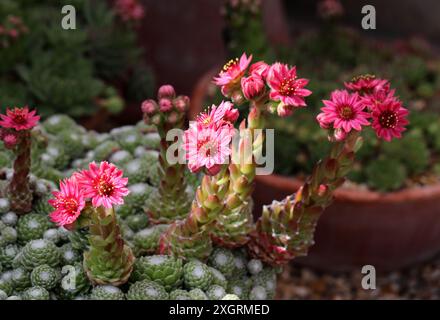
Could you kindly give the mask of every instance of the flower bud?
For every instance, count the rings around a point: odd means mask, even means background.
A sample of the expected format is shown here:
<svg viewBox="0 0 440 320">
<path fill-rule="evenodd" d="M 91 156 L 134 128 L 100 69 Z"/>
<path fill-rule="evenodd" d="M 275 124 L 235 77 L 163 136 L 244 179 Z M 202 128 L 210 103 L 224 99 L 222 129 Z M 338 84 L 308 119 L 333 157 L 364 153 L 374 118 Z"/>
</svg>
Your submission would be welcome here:
<svg viewBox="0 0 440 320">
<path fill-rule="evenodd" d="M 184 112 L 188 109 L 190 102 L 190 100 L 188 96 L 178 96 L 173 102 L 175 106 L 179 111 Z"/>
<path fill-rule="evenodd" d="M 6 148 L 10 149 L 14 148 L 17 144 L 18 143 L 18 139 L 16 134 L 8 133 L 4 135 L 2 139 L 3 139 L 4 144 Z"/>
<path fill-rule="evenodd" d="M 159 102 L 159 110 L 162 112 L 166 112 L 170 111 L 173 107 L 173 105 L 170 99 L 166 98 L 161 98 Z"/>
<path fill-rule="evenodd" d="M 347 134 L 344 130 L 340 129 L 335 129 L 334 133 L 334 137 L 336 140 L 337 141 L 341 141 L 345 139 L 347 135 Z"/>
<path fill-rule="evenodd" d="M 244 98 L 242 93 L 238 90 L 236 91 L 234 91 L 231 96 L 231 99 L 235 105 L 240 105 L 244 102 Z"/>
<path fill-rule="evenodd" d="M 293 106 L 285 105 L 284 103 L 280 102 L 277 107 L 277 112 L 280 117 L 285 117 L 290 116 L 293 112 Z"/>
<path fill-rule="evenodd" d="M 266 78 L 267 74 L 270 67 L 268 64 L 263 61 L 259 61 L 251 65 L 249 70 L 250 74 L 256 74 L 260 76 L 264 81 Z"/>
<path fill-rule="evenodd" d="M 331 122 L 327 120 L 326 114 L 324 113 L 319 113 L 316 118 L 321 128 L 325 129 L 329 129 L 330 127 Z"/>
<path fill-rule="evenodd" d="M 174 99 L 176 94 L 175 91 L 174 87 L 170 85 L 163 85 L 159 88 L 158 93 L 158 100 L 160 100 L 163 98 Z"/>
<path fill-rule="evenodd" d="M 150 115 L 154 114 L 159 108 L 157 104 L 154 100 L 150 99 L 146 100 L 142 103 L 141 108 L 142 112 L 147 114 Z"/>
<path fill-rule="evenodd" d="M 228 121 L 232 123 L 236 123 L 235 122 L 238 118 L 239 117 L 239 113 L 238 109 L 231 109 L 227 111 L 226 112 L 224 118 L 225 121 Z"/>
<path fill-rule="evenodd" d="M 251 100 L 253 100 L 259 97 L 264 93 L 265 87 L 264 81 L 262 79 L 258 74 L 254 74 L 248 77 L 243 77 L 241 80 L 241 88 L 244 95 L 246 99 Z"/>
</svg>

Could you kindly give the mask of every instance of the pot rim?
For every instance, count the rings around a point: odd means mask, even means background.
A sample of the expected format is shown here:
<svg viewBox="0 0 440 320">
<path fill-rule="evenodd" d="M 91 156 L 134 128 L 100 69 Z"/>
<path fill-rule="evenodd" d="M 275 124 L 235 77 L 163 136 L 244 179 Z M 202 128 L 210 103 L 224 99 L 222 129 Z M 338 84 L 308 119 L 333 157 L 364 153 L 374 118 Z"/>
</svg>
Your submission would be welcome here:
<svg viewBox="0 0 440 320">
<path fill-rule="evenodd" d="M 375 191 L 358 188 L 341 187 L 335 191 L 335 198 L 340 201 L 359 202 L 367 203 L 374 202 L 392 203 L 399 202 L 403 202 L 436 198 L 440 198 L 440 182 L 430 185 L 413 187 L 407 188 L 397 191 L 382 193 Z M 278 188 L 287 190 L 293 194 L 303 183 L 303 181 L 295 177 L 289 177 L 276 174 L 272 174 L 270 175 L 262 175 L 256 176 L 256 181 L 271 185 L 276 185 Z"/>
</svg>

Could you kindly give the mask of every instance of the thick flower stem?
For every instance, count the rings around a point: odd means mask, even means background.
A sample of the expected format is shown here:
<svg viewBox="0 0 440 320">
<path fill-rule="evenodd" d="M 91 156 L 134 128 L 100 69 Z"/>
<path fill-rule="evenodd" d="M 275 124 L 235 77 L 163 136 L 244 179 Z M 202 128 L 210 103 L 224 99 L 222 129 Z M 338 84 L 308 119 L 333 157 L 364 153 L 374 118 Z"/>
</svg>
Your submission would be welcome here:
<svg viewBox="0 0 440 320">
<path fill-rule="evenodd" d="M 334 143 L 328 157 L 316 165 L 310 177 L 296 193 L 289 196 L 279 202 L 275 200 L 271 205 L 264 206 L 262 215 L 257 222 L 256 229 L 251 235 L 251 240 L 248 245 L 248 250 L 252 256 L 272 265 L 282 265 L 296 257 L 306 255 L 309 247 L 313 245 L 313 237 L 317 222 L 325 208 L 331 204 L 335 190 L 344 183 L 345 177 L 353 166 L 355 153 L 361 145 L 362 140 L 358 132 L 351 132 L 344 141 Z"/>
<path fill-rule="evenodd" d="M 9 196 L 11 204 L 11 209 L 18 214 L 24 214 L 30 212 L 31 210 L 33 196 L 29 184 L 29 176 L 31 164 L 31 138 L 30 131 L 26 130 L 20 133 L 19 138 L 19 142 L 15 149 L 16 158 L 13 165 L 14 172 L 9 187 Z"/>
<path fill-rule="evenodd" d="M 229 185 L 229 175 L 226 165 L 217 175 L 211 176 L 205 175 L 200 186 L 198 188 L 190 212 L 185 220 L 177 221 L 170 225 L 170 226 L 162 236 L 160 240 L 159 252 L 163 254 L 172 254 L 186 259 L 193 258 L 197 258 L 203 260 L 208 257 L 212 249 L 212 245 L 210 235 L 213 223 L 224 208 L 225 199 Z"/>
<path fill-rule="evenodd" d="M 247 128 L 244 130 L 240 130 L 241 134 L 239 143 L 236 151 L 237 159 L 233 160 L 229 166 L 230 181 L 226 204 L 224 209 L 218 217 L 212 233 L 212 238 L 214 242 L 222 246 L 232 248 L 243 246 L 249 241 L 249 235 L 253 228 L 253 218 L 252 214 L 253 204 L 251 196 L 254 189 L 254 181 L 257 165 L 255 161 L 255 156 L 262 151 L 264 140 L 264 134 L 261 129 L 264 127 L 264 116 L 260 104 L 253 102 L 251 108 L 247 121 Z M 240 129 L 244 129 L 243 124 Z"/>
<path fill-rule="evenodd" d="M 128 279 L 132 271 L 135 258 L 130 248 L 127 246 L 122 238 L 116 215 L 113 208 L 108 209 L 101 206 L 93 210 L 90 215 L 90 223 L 89 228 L 90 234 L 89 239 L 90 249 L 84 253 L 84 268 L 89 279 L 95 284 L 103 285 L 108 284 L 118 286 L 124 284 Z"/>
<path fill-rule="evenodd" d="M 191 201 L 187 191 L 187 184 L 185 176 L 185 164 L 171 164 L 167 161 L 166 154 L 170 146 L 175 141 L 167 141 L 166 136 L 170 129 L 183 129 L 184 125 L 184 114 L 180 113 L 175 123 L 171 123 L 166 120 L 160 122 L 157 126 L 158 132 L 161 138 L 160 144 L 159 163 L 158 168 L 160 179 L 160 183 L 158 187 L 150 197 L 147 204 L 146 210 L 151 222 L 155 224 L 168 224 L 176 220 L 184 218 L 187 214 L 191 204 Z"/>
</svg>

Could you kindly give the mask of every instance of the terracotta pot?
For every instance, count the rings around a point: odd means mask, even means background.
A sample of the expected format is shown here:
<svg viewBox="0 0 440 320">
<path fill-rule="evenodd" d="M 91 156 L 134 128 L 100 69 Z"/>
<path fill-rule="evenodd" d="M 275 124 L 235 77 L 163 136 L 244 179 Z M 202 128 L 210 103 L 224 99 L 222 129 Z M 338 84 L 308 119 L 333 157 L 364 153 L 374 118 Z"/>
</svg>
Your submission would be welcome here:
<svg viewBox="0 0 440 320">
<path fill-rule="evenodd" d="M 204 103 L 211 86 L 213 87 L 212 80 L 218 73 L 222 66 L 215 66 L 203 75 L 196 83 L 192 92 L 190 102 L 190 107 L 188 111 L 188 118 L 191 120 L 195 119 L 198 114 L 203 110 L 205 106 Z"/>
<path fill-rule="evenodd" d="M 428 259 L 440 252 L 440 184 L 418 188 L 406 189 L 401 191 L 384 194 L 371 191 L 342 188 L 336 191 L 335 201 L 323 214 L 318 224 L 315 237 L 315 245 L 311 248 L 308 257 L 295 259 L 296 263 L 312 266 L 319 269 L 337 271 L 359 269 L 364 265 L 369 264 L 375 266 L 378 271 L 394 270 Z M 280 200 L 287 195 L 295 192 L 301 186 L 301 181 L 297 179 L 278 175 L 257 176 L 254 197 L 255 204 L 254 215 L 259 217 L 263 205 L 268 204 L 274 200 Z M 188 118 L 193 119 L 202 109 L 203 102 L 209 89 L 211 79 L 220 68 L 216 67 L 207 72 L 198 82 L 193 91 Z"/>
<path fill-rule="evenodd" d="M 334 203 L 325 210 L 318 224 L 315 236 L 315 245 L 311 248 L 308 257 L 298 258 L 296 262 L 326 270 L 340 271 L 357 269 L 360 271 L 362 266 L 368 264 L 375 266 L 378 271 L 386 271 L 401 268 L 430 258 L 440 251 L 440 184 L 430 186 L 406 189 L 401 191 L 383 194 L 372 191 L 356 189 L 341 188 L 336 191 Z M 274 199 L 279 200 L 296 191 L 302 185 L 300 180 L 277 175 L 258 176 L 254 196 L 256 213 L 260 214 L 262 205 L 271 203 Z"/>
</svg>

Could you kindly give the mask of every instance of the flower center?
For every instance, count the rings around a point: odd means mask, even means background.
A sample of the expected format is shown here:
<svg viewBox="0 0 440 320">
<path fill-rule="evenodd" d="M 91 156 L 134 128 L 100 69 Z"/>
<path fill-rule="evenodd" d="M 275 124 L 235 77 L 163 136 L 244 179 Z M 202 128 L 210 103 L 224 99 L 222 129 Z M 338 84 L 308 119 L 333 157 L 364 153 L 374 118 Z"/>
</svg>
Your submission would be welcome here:
<svg viewBox="0 0 440 320">
<path fill-rule="evenodd" d="M 202 121 L 202 122 L 204 125 L 208 125 L 211 121 L 211 117 L 209 116 L 205 117 Z"/>
<path fill-rule="evenodd" d="M 221 73 L 225 73 L 229 71 L 233 68 L 238 64 L 239 60 L 240 59 L 236 58 L 228 61 L 223 67 L 221 71 Z"/>
<path fill-rule="evenodd" d="M 353 110 L 350 106 L 346 105 L 344 105 L 339 108 L 339 114 L 342 119 L 346 120 L 350 120 L 354 118 L 354 114 Z"/>
<path fill-rule="evenodd" d="M 16 111 L 13 117 L 13 121 L 18 124 L 25 124 L 26 122 L 26 118 L 24 114 L 20 111 Z"/>
<path fill-rule="evenodd" d="M 72 198 L 70 198 L 62 200 L 63 208 L 64 206 L 65 211 L 72 215 L 75 215 L 78 209 L 78 204 L 76 200 Z"/>
<path fill-rule="evenodd" d="M 97 185 L 97 190 L 100 196 L 110 196 L 113 192 L 115 188 L 113 184 L 109 183 L 107 179 L 101 177 Z"/>
<path fill-rule="evenodd" d="M 206 157 L 216 154 L 216 145 L 215 141 L 214 141 L 209 138 L 204 138 L 206 139 L 199 140 L 197 144 L 197 147 L 198 153 Z"/>
<path fill-rule="evenodd" d="M 376 79 L 376 76 L 372 74 L 362 74 L 364 75 L 360 75 L 352 78 L 351 82 L 358 82 L 360 80 L 370 81 Z"/>
<path fill-rule="evenodd" d="M 298 88 L 298 86 L 296 83 L 296 77 L 294 78 L 286 78 L 281 82 L 279 91 L 281 95 L 286 96 L 291 96 L 295 93 Z"/>
<path fill-rule="evenodd" d="M 212 119 L 210 115 L 206 113 L 202 113 L 198 116 L 197 121 L 205 126 L 208 126 L 212 121 Z"/>
<path fill-rule="evenodd" d="M 398 120 L 397 115 L 395 112 L 389 110 L 385 110 L 387 111 L 382 112 L 379 117 L 379 122 L 381 126 L 381 127 L 389 129 L 395 128 Z"/>
</svg>

